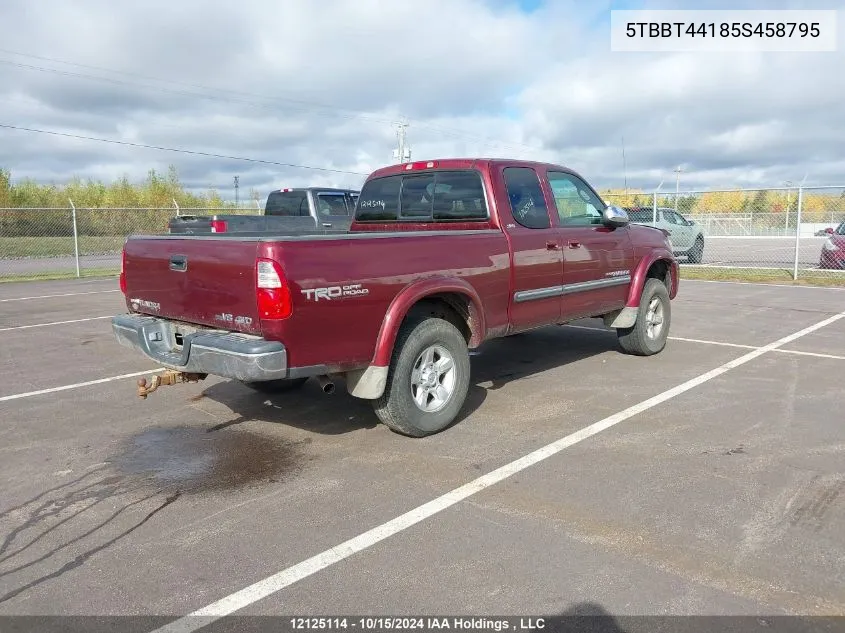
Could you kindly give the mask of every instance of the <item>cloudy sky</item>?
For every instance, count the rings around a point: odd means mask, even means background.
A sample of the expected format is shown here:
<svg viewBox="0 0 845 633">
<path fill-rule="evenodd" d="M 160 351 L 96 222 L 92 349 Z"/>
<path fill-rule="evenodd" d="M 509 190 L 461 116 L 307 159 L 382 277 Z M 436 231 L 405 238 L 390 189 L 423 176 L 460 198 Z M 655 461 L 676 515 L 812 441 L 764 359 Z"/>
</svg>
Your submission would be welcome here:
<svg viewBox="0 0 845 633">
<path fill-rule="evenodd" d="M 624 53 L 610 50 L 611 9 L 799 8 L 844 9 L 845 3 L 826 0 L 806 2 L 733 0 L 720 2 L 564 0 L 178 0 L 51 2 L 48 7 L 23 0 L 3 0 L 0 9 L 0 124 L 233 157 L 221 158 L 0 128 L 0 164 L 14 175 L 61 183 L 74 175 L 109 180 L 124 174 L 141 181 L 149 169 L 175 164 L 186 186 L 201 189 L 214 187 L 233 200 L 233 176 L 239 175 L 242 197 L 253 187 L 264 197 L 271 188 L 312 185 L 359 186 L 367 172 L 393 161 L 397 121 L 405 117 L 414 160 L 448 156 L 493 156 L 552 160 L 577 169 L 598 187 L 638 187 L 675 186 L 674 167 L 682 164 L 681 190 L 743 186 L 777 186 L 788 180 L 817 184 L 845 184 L 845 13 L 839 13 L 837 53 Z M 623 169 L 622 138 L 627 168 Z"/>
</svg>

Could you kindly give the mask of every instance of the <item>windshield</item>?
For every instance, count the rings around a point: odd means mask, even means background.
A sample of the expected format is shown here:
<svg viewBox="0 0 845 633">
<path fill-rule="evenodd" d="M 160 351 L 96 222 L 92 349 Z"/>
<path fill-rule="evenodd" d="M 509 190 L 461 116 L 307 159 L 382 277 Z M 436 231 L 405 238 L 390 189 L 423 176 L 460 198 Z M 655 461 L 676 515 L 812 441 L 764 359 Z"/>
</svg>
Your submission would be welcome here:
<svg viewBox="0 0 845 633">
<path fill-rule="evenodd" d="M 837 228 L 835 231 L 836 234 L 841 235 L 845 235 L 845 222 L 842 222 Z"/>
<path fill-rule="evenodd" d="M 269 194 L 265 208 L 265 215 L 272 216 L 310 216 L 309 205 L 306 191 L 274 191 Z"/>
</svg>

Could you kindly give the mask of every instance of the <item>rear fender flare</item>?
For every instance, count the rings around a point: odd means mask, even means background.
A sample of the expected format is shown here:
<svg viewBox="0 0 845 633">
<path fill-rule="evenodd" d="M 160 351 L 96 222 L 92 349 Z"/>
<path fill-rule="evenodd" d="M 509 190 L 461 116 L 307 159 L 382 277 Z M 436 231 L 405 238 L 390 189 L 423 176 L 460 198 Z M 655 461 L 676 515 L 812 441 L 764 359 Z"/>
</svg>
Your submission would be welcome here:
<svg viewBox="0 0 845 633">
<path fill-rule="evenodd" d="M 477 347 L 483 339 L 486 328 L 486 324 L 481 301 L 475 289 L 467 281 L 457 278 L 436 277 L 421 280 L 403 288 L 393 300 L 389 306 L 376 342 L 375 353 L 371 364 L 385 367 L 389 365 L 399 328 L 404 319 L 412 307 L 421 300 L 437 294 L 448 293 L 460 294 L 468 298 L 470 339 L 469 348 Z"/>
<path fill-rule="evenodd" d="M 481 302 L 477 292 L 470 284 L 461 279 L 437 277 L 418 281 L 402 289 L 389 305 L 376 342 L 375 351 L 371 364 L 363 368 L 347 372 L 346 376 L 347 390 L 352 396 L 364 399 L 378 399 L 385 389 L 389 367 L 399 327 L 410 310 L 418 301 L 434 295 L 447 292 L 464 295 L 468 298 L 470 338 L 469 347 L 477 347 L 483 341 L 486 330 L 486 324 Z"/>
</svg>

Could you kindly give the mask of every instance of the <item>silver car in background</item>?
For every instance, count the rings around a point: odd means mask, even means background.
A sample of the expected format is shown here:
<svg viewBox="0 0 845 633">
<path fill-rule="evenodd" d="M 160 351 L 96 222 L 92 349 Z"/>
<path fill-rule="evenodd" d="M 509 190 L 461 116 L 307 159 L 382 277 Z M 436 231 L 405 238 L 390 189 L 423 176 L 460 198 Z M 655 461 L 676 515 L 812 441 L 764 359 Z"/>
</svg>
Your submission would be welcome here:
<svg viewBox="0 0 845 633">
<path fill-rule="evenodd" d="M 650 207 L 625 208 L 631 222 L 663 229 L 670 233 L 669 237 L 675 256 L 686 256 L 689 263 L 702 263 L 704 247 L 704 238 L 703 229 L 692 220 L 688 220 L 673 209 L 668 207 L 657 207 L 655 216 L 655 210 Z"/>
</svg>

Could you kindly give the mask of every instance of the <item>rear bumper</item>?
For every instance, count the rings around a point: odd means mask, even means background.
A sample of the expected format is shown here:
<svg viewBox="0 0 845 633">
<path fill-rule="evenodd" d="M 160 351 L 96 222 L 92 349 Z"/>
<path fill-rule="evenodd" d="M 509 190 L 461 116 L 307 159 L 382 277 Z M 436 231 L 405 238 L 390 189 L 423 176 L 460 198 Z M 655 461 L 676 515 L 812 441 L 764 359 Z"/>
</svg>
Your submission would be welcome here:
<svg viewBox="0 0 845 633">
<path fill-rule="evenodd" d="M 122 314 L 112 318 L 112 328 L 119 344 L 139 352 L 165 367 L 183 372 L 208 374 L 243 381 L 260 381 L 286 378 L 288 373 L 287 351 L 283 343 L 245 334 L 211 330 L 196 330 L 166 319 L 132 314 Z M 182 346 L 176 345 L 175 335 L 182 334 Z"/>
</svg>

